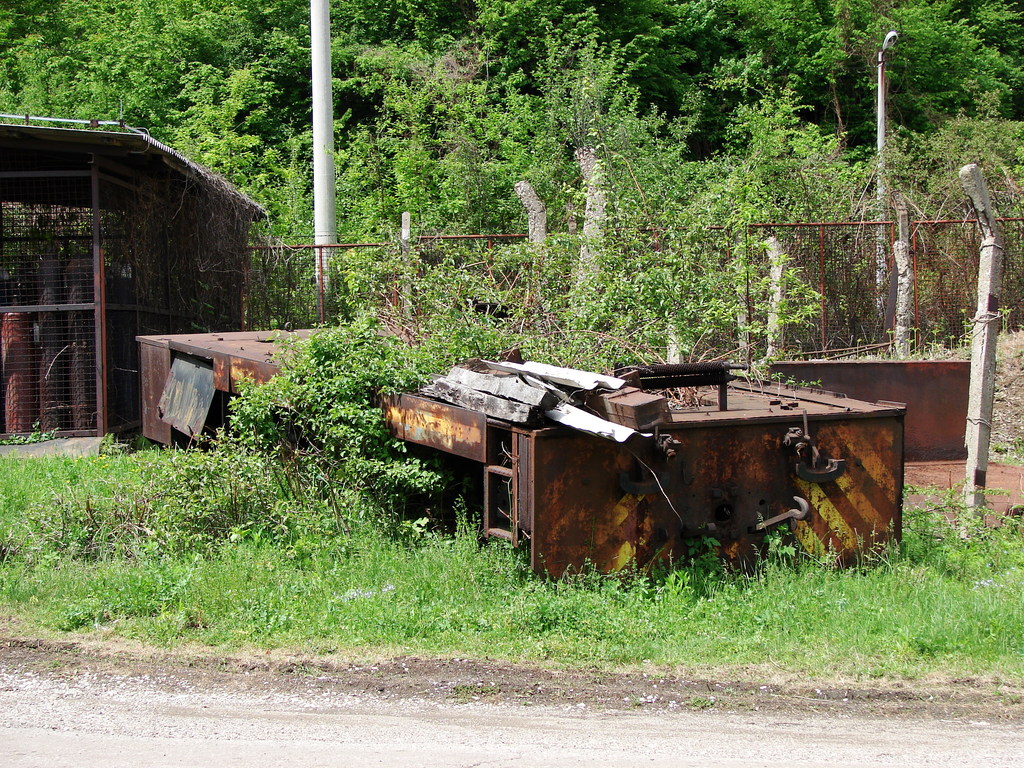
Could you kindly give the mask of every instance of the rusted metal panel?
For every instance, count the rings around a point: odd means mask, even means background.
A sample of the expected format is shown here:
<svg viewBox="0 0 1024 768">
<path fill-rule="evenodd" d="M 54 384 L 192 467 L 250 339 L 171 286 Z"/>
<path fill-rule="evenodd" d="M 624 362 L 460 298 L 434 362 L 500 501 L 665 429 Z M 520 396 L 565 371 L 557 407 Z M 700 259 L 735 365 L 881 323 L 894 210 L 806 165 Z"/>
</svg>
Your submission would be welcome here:
<svg viewBox="0 0 1024 768">
<path fill-rule="evenodd" d="M 589 563 L 601 571 L 615 570 L 626 563 L 619 560 L 636 556 L 638 543 L 646 537 L 648 498 L 622 491 L 618 483 L 619 474 L 630 470 L 634 459 L 616 443 L 564 430 L 533 443 L 534 507 L 531 561 L 535 570 L 558 578 L 568 569 L 578 569 Z"/>
<path fill-rule="evenodd" d="M 399 438 L 483 463 L 487 461 L 486 438 L 487 420 L 484 414 L 455 406 L 407 394 L 387 399 L 384 405 L 385 416 L 392 434 Z"/>
<path fill-rule="evenodd" d="M 217 391 L 230 392 L 232 380 L 231 373 L 231 366 L 232 360 L 223 356 L 217 356 L 212 359 L 214 387 Z"/>
<path fill-rule="evenodd" d="M 834 456 L 846 455 L 846 471 L 833 481 L 813 483 L 796 476 L 793 481 L 799 492 L 810 503 L 812 514 L 808 519 L 794 523 L 794 534 L 805 550 L 818 557 L 831 559 L 843 565 L 850 565 L 862 555 L 876 551 L 893 537 L 900 537 L 903 478 L 902 443 L 902 426 L 897 418 L 840 422 L 823 426 L 816 435 L 820 449 Z"/>
<path fill-rule="evenodd" d="M 534 520 L 534 485 L 532 465 L 532 449 L 533 441 L 530 434 L 520 432 L 515 434 L 517 460 L 517 469 L 516 473 L 517 489 L 518 522 L 521 530 L 528 535 L 532 535 Z"/>
<path fill-rule="evenodd" d="M 229 369 L 230 383 L 228 391 L 236 395 L 239 390 L 238 385 L 240 381 L 247 380 L 259 384 L 265 383 L 278 374 L 280 369 L 277 363 L 270 360 L 253 360 L 235 357 L 231 359 Z"/>
<path fill-rule="evenodd" d="M 905 429 L 906 455 L 907 460 L 945 459 L 962 458 L 967 454 L 964 444 L 970 372 L 970 361 L 911 361 L 860 360 L 856 361 L 788 361 L 775 364 L 772 370 L 794 381 L 820 382 L 821 387 L 867 401 L 889 400 L 907 404 Z"/>
<path fill-rule="evenodd" d="M 665 397 L 640 390 L 634 387 L 624 387 L 616 392 L 599 392 L 589 395 L 586 399 L 587 406 L 599 417 L 636 430 L 650 429 L 670 418 L 668 402 Z"/>
<path fill-rule="evenodd" d="M 555 576 L 591 563 L 601 571 L 615 571 L 632 564 L 643 569 L 658 559 L 685 559 L 700 540 L 715 540 L 720 556 L 737 565 L 753 560 L 764 546 L 765 533 L 755 531 L 758 523 L 794 507 L 794 495 L 807 499 L 811 509 L 806 521 L 777 526 L 788 534 L 791 524 L 796 540 L 813 554 L 845 565 L 899 535 L 902 479 L 902 436 L 899 416 L 811 421 L 812 433 L 823 457 L 845 459 L 845 471 L 834 480 L 813 483 L 799 478 L 796 458 L 782 444 L 788 428 L 801 425 L 801 416 L 796 414 L 788 421 L 768 420 L 743 426 L 686 425 L 661 429 L 679 441 L 675 457 L 669 460 L 652 447 L 628 449 L 607 441 L 568 432 L 534 440 L 534 521 L 532 542 L 535 568 Z"/>
<path fill-rule="evenodd" d="M 647 568 L 656 560 L 683 561 L 710 541 L 723 559 L 738 566 L 754 561 L 764 550 L 767 535 L 776 530 L 816 556 L 844 566 L 878 549 L 900 533 L 903 475 L 903 409 L 892 404 L 867 403 L 825 393 L 773 387 L 772 392 L 760 392 L 750 386 L 735 386 L 730 397 L 736 410 L 720 411 L 714 390 L 706 391 L 699 407 L 673 412 L 671 420 L 659 426 L 659 439 L 632 438 L 624 444 L 560 426 L 532 429 L 491 419 L 485 426 L 481 414 L 409 394 L 390 400 L 385 409 L 395 436 L 481 462 L 485 481 L 485 533 L 529 544 L 533 570 L 554 576 L 591 566 L 608 573 L 630 567 Z"/>
<path fill-rule="evenodd" d="M 142 431 L 144 436 L 159 443 L 166 444 L 171 443 L 171 426 L 159 417 L 158 407 L 170 367 L 170 351 L 167 347 L 143 342 L 140 346 L 140 360 L 141 370 L 147 374 L 142 377 Z"/>
<path fill-rule="evenodd" d="M 903 461 L 902 407 L 867 403 L 831 394 L 774 387 L 772 392 L 760 392 L 749 386 L 736 386 L 730 395 L 736 410 L 720 411 L 714 389 L 704 393 L 701 406 L 673 412 L 670 420 L 660 426 L 657 440 L 636 436 L 623 444 L 562 426 L 532 429 L 491 419 L 484 426 L 482 414 L 409 394 L 391 400 L 385 408 L 395 436 L 481 462 L 485 481 L 485 533 L 530 544 L 533 570 L 556 577 L 591 565 L 607 573 L 629 567 L 647 568 L 657 560 L 683 561 L 710 541 L 723 559 L 738 566 L 754 561 L 764 549 L 767 535 L 776 530 L 816 556 L 845 565 L 883 546 L 900 532 Z"/>
<path fill-rule="evenodd" d="M 178 354 L 172 359 L 171 366 L 160 400 L 157 407 L 160 418 L 186 435 L 193 436 L 201 434 L 215 393 L 213 367 L 210 361 L 188 355 Z"/>
</svg>

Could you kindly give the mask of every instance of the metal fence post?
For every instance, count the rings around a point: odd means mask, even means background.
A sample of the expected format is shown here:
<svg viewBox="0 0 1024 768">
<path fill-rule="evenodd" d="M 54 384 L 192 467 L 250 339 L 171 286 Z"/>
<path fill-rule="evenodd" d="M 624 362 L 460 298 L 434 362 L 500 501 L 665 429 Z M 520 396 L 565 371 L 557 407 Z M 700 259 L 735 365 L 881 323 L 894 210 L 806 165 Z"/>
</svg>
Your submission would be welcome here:
<svg viewBox="0 0 1024 768">
<path fill-rule="evenodd" d="M 322 325 L 325 321 L 325 282 L 324 247 L 321 245 L 315 249 L 317 281 L 317 299 L 318 319 Z"/>
<path fill-rule="evenodd" d="M 819 290 L 820 312 L 821 316 L 820 327 L 821 349 L 825 350 L 827 346 L 827 312 L 825 296 L 825 256 L 824 233 L 824 225 L 819 224 L 818 228 L 819 240 Z"/>
</svg>

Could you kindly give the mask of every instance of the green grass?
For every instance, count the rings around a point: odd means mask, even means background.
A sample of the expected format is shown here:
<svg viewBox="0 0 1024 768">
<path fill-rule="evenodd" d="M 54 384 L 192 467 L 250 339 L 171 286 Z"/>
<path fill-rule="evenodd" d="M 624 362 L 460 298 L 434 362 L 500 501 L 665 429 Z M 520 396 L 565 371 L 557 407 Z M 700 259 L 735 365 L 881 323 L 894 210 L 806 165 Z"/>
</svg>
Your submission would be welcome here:
<svg viewBox="0 0 1024 768">
<path fill-rule="evenodd" d="M 25 516 L 30 510 L 43 508 L 57 495 L 83 488 L 98 488 L 108 481 L 134 472 L 145 454 L 103 456 L 84 459 L 65 457 L 50 457 L 31 459 L 0 457 L 0 542 L 7 540 L 22 528 Z"/>
<path fill-rule="evenodd" d="M 593 574 L 552 582 L 531 575 L 523 554 L 498 541 L 479 546 L 474 534 L 420 534 L 412 527 L 397 535 L 352 513 L 351 535 L 294 519 L 321 520 L 325 510 L 294 510 L 277 531 L 253 527 L 243 514 L 236 528 L 192 551 L 175 546 L 113 548 L 107 553 L 62 549 L 52 513 L 54 495 L 101 501 L 101 495 L 151 484 L 154 463 L 181 461 L 169 453 L 89 459 L 4 460 L 0 465 L 0 532 L 18 544 L 0 567 L 0 611 L 19 616 L 28 627 L 61 632 L 105 632 L 161 645 L 192 641 L 228 649 L 251 645 L 359 655 L 403 653 L 549 661 L 570 665 L 769 666 L 813 676 L 915 677 L 932 673 L 993 675 L 1020 679 L 1024 670 L 1024 544 L 1019 527 L 977 531 L 965 541 L 935 512 L 908 512 L 904 545 L 871 567 L 842 572 L 804 561 L 772 560 L 755 575 L 726 574 L 709 565 L 652 577 L 603 577 Z"/>
</svg>

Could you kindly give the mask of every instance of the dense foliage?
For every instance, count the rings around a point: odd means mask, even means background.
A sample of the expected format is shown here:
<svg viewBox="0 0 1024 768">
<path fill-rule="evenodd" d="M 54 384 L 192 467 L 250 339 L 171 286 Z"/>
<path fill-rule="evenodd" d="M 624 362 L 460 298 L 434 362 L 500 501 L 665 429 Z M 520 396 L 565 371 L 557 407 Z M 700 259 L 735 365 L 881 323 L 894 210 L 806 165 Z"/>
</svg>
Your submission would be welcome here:
<svg viewBox="0 0 1024 768">
<path fill-rule="evenodd" d="M 629 0 L 613 3 L 572 0 L 482 0 L 475 2 L 333 0 L 334 74 L 341 226 L 348 237 L 376 236 L 395 227 L 400 211 L 410 209 L 423 229 L 494 231 L 523 226 L 511 184 L 527 177 L 548 203 L 553 231 L 565 228 L 581 184 L 572 151 L 583 144 L 599 149 L 616 216 L 641 224 L 750 216 L 812 220 L 863 213 L 873 167 L 875 57 L 882 37 L 892 27 L 902 36 L 890 56 L 892 118 L 898 152 L 910 161 L 893 163 L 894 182 L 925 215 L 953 213 L 941 189 L 950 167 L 983 160 L 1006 212 L 1011 202 L 1024 106 L 1024 32 L 1019 5 L 1009 0 L 693 0 Z M 81 118 L 125 118 L 221 172 L 271 209 L 277 233 L 294 240 L 310 238 L 308 4 L 297 0 L 195 2 L 191 0 L 8 0 L 0 11 L 0 112 Z"/>
</svg>

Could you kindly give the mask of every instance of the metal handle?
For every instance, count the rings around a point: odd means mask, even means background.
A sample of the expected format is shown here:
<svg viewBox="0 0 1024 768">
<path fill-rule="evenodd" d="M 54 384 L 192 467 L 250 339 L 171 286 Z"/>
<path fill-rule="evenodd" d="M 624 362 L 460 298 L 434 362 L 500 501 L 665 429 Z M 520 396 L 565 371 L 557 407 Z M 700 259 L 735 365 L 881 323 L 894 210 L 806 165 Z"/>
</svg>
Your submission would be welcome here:
<svg viewBox="0 0 1024 768">
<path fill-rule="evenodd" d="M 777 524 L 791 519 L 796 520 L 804 520 L 809 516 L 810 510 L 809 503 L 804 499 L 795 495 L 793 498 L 797 505 L 797 509 L 790 509 L 780 514 L 767 519 L 757 524 L 750 532 L 756 532 L 765 530 L 770 527 Z"/>
<path fill-rule="evenodd" d="M 824 467 L 817 469 L 808 466 L 802 461 L 797 462 L 795 470 L 797 475 L 808 482 L 819 483 L 831 481 L 836 479 L 843 475 L 845 471 L 845 459 L 828 459 Z"/>
</svg>

